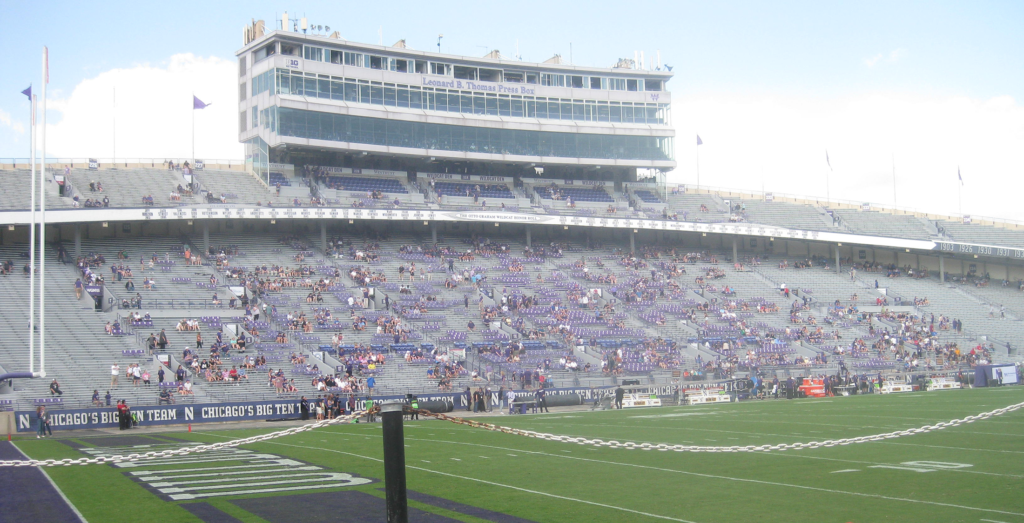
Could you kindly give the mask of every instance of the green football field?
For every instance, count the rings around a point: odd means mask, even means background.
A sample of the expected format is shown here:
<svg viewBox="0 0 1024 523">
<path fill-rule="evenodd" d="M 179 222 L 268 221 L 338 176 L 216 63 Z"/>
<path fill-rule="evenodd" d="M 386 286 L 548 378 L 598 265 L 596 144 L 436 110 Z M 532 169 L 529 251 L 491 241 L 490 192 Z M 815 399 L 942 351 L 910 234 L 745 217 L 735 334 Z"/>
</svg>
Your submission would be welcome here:
<svg viewBox="0 0 1024 523">
<path fill-rule="evenodd" d="M 689 521 L 693 522 L 780 521 L 1024 522 L 1024 408 L 1002 416 L 929 433 L 855 445 L 764 453 L 691 453 L 602 448 L 534 439 L 432 420 L 408 421 L 405 426 L 408 485 L 411 509 L 457 521 L 617 522 Z M 104 465 L 46 468 L 46 472 L 88 521 L 265 521 L 289 520 L 302 522 L 354 520 L 384 498 L 381 425 L 366 423 L 334 426 L 246 446 L 240 454 L 193 455 L 183 459 L 119 467 Z M 715 405 L 600 411 L 561 411 L 548 414 L 483 418 L 497 424 L 557 434 L 623 441 L 718 446 L 796 443 L 870 435 L 945 421 L 1024 402 L 1024 387 L 814 399 L 753 401 Z M 70 443 L 32 439 L 17 440 L 17 446 L 32 458 L 73 458 L 125 450 L 115 439 L 80 438 Z M 133 430 L 133 451 L 182 447 L 176 439 L 215 442 L 271 432 L 273 425 L 264 430 L 205 431 L 153 434 Z M 208 516 L 197 516 L 187 505 L 199 503 Z M 331 509 L 331 500 L 342 500 L 341 508 Z"/>
</svg>

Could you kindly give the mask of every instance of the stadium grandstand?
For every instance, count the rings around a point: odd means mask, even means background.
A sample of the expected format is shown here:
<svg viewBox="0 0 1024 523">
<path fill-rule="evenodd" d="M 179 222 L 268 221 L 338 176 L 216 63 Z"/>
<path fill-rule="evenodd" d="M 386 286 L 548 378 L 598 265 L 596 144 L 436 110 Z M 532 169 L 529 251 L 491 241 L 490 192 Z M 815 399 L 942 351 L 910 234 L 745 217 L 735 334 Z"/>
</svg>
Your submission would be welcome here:
<svg viewBox="0 0 1024 523">
<path fill-rule="evenodd" d="M 509 60 L 496 51 L 477 59 L 280 30 L 250 36 L 238 52 L 239 140 L 245 145 L 245 162 L 219 164 L 178 157 L 133 163 L 47 158 L 44 264 L 30 267 L 29 167 L 21 161 L 0 165 L 8 190 L 0 193 L 0 374 L 45 371 L 45 378 L 0 381 L 0 409 L 14 413 L 15 432 L 34 433 L 39 408 L 73 414 L 53 422 L 57 430 L 111 428 L 117 420 L 76 415 L 109 410 L 112 397 L 139 409 L 180 408 L 152 425 L 280 419 L 310 399 L 344 413 L 368 401 L 419 396 L 462 410 L 500 406 L 508 390 L 530 397 L 550 388 L 598 402 L 621 385 L 644 386 L 666 403 L 683 404 L 693 392 L 734 384 L 730 400 L 805 395 L 804 380 L 820 379 L 831 396 L 939 378 L 989 385 L 985 369 L 1019 367 L 1024 326 L 1024 227 L 1015 223 L 924 214 L 864 204 L 670 184 L 665 177 L 674 167 L 668 69 L 642 69 L 630 59 L 605 68 Z M 45 272 L 45 368 L 27 358 L 29 273 Z M 226 416 L 207 413 L 265 404 L 285 407 Z"/>
<path fill-rule="evenodd" d="M 111 365 L 148 372 L 153 387 L 128 387 L 134 404 L 155 403 L 163 387 L 191 402 L 297 397 L 325 391 L 367 394 L 371 375 L 377 391 L 398 394 L 544 381 L 562 386 L 609 386 L 628 374 L 652 384 L 672 384 L 678 377 L 713 379 L 758 373 L 772 377 L 885 369 L 895 372 L 968 369 L 978 362 L 1014 362 L 1024 304 L 1023 233 L 1010 223 L 976 223 L 870 206 L 667 184 L 664 173 L 672 169 L 669 71 L 640 69 L 627 59 L 606 70 L 563 65 L 557 58 L 532 66 L 491 54 L 481 60 L 356 43 L 279 30 L 252 40 L 239 52 L 240 139 L 246 146 L 246 162 L 222 165 L 173 158 L 132 164 L 60 159 L 50 163 L 46 189 L 48 298 L 61 309 L 49 310 L 51 369 L 64 393 L 57 398 L 42 379 L 6 385 L 6 406 L 21 411 L 43 403 L 71 409 L 91 406 L 93 390 L 106 389 Z M 4 340 L 20 339 L 28 315 L 17 297 L 26 295 L 28 202 L 21 191 L 0 194 L 2 250 L 8 276 Z M 19 345 L 4 344 L 3 368 L 9 372 L 28 370 Z M 27 164 L 2 165 L 11 183 L 28 185 Z M 587 135 L 566 131 L 554 119 L 587 122 Z M 451 138 L 423 145 L 423 133 Z M 249 374 L 243 382 L 228 374 L 233 367 Z M 317 98 L 316 112 L 301 107 L 309 97 Z M 518 131 L 520 121 L 535 124 L 536 132 Z M 75 331 L 75 352 L 62 336 Z M 191 390 L 182 390 L 180 365 Z"/>
</svg>

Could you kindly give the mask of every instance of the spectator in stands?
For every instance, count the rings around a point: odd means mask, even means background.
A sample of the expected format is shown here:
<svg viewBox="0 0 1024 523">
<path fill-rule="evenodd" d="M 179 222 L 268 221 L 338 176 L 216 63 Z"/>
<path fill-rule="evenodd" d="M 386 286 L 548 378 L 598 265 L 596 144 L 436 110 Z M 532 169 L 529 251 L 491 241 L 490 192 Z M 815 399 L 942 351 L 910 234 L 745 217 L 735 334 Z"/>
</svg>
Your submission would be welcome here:
<svg viewBox="0 0 1024 523">
<path fill-rule="evenodd" d="M 55 378 L 50 384 L 49 389 L 51 396 L 56 395 L 61 397 L 63 393 L 60 388 L 59 384 Z"/>
<path fill-rule="evenodd" d="M 91 402 L 93 406 L 102 407 L 103 405 L 99 395 L 98 390 L 94 390 L 91 400 Z"/>
<path fill-rule="evenodd" d="M 175 402 L 173 397 L 170 393 L 170 391 L 165 388 L 162 388 L 159 393 L 159 398 L 158 403 L 159 405 L 166 404 L 174 404 Z"/>
<path fill-rule="evenodd" d="M 81 278 L 77 278 L 74 285 L 76 295 L 76 299 L 80 300 L 81 299 L 84 287 Z"/>
<path fill-rule="evenodd" d="M 118 364 L 114 363 L 111 367 L 111 382 L 110 384 L 111 388 L 117 388 L 118 382 L 118 377 L 120 373 L 120 368 Z"/>
</svg>

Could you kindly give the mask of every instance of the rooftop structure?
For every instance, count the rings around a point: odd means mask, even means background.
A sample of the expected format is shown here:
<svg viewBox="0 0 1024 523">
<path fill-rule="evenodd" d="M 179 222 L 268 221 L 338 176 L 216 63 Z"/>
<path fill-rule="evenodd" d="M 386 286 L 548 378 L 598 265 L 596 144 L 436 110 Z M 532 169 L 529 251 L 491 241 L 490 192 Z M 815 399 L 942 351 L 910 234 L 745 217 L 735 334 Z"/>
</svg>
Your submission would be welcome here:
<svg viewBox="0 0 1024 523">
<path fill-rule="evenodd" d="M 239 62 L 239 140 L 246 144 L 246 159 L 261 178 L 268 179 L 271 163 L 497 175 L 534 175 L 538 167 L 558 177 L 598 177 L 609 180 L 634 181 L 637 169 L 674 169 L 670 112 L 671 95 L 665 90 L 672 72 L 636 69 L 633 60 L 621 60 L 612 68 L 582 67 L 563 63 L 559 56 L 540 64 L 509 60 L 494 50 L 481 59 L 409 49 L 402 40 L 391 47 L 351 42 L 332 37 L 277 30 L 268 33 L 248 32 L 245 46 L 236 52 Z"/>
</svg>

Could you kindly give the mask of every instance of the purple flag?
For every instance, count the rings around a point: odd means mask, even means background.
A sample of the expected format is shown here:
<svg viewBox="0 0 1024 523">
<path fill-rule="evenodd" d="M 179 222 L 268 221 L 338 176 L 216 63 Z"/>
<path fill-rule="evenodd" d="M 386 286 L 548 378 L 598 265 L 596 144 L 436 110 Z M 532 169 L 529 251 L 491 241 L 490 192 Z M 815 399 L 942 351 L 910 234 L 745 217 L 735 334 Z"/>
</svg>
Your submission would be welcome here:
<svg viewBox="0 0 1024 523">
<path fill-rule="evenodd" d="M 31 85 L 26 89 L 24 90 L 20 93 L 27 96 L 30 102 L 32 101 L 32 89 Z"/>
<path fill-rule="evenodd" d="M 960 174 L 960 169 L 958 166 L 958 178 L 962 185 L 964 184 L 961 173 Z"/>
<path fill-rule="evenodd" d="M 203 109 L 207 107 L 212 104 L 205 103 L 199 99 L 194 95 L 193 96 L 193 109 Z"/>
<path fill-rule="evenodd" d="M 827 151 L 826 152 L 826 158 L 827 164 L 829 167 L 831 172 L 832 169 L 830 164 L 830 160 Z"/>
<path fill-rule="evenodd" d="M 699 135 L 697 135 L 696 142 L 696 143 L 698 146 L 703 144 L 703 143 Z"/>
</svg>

